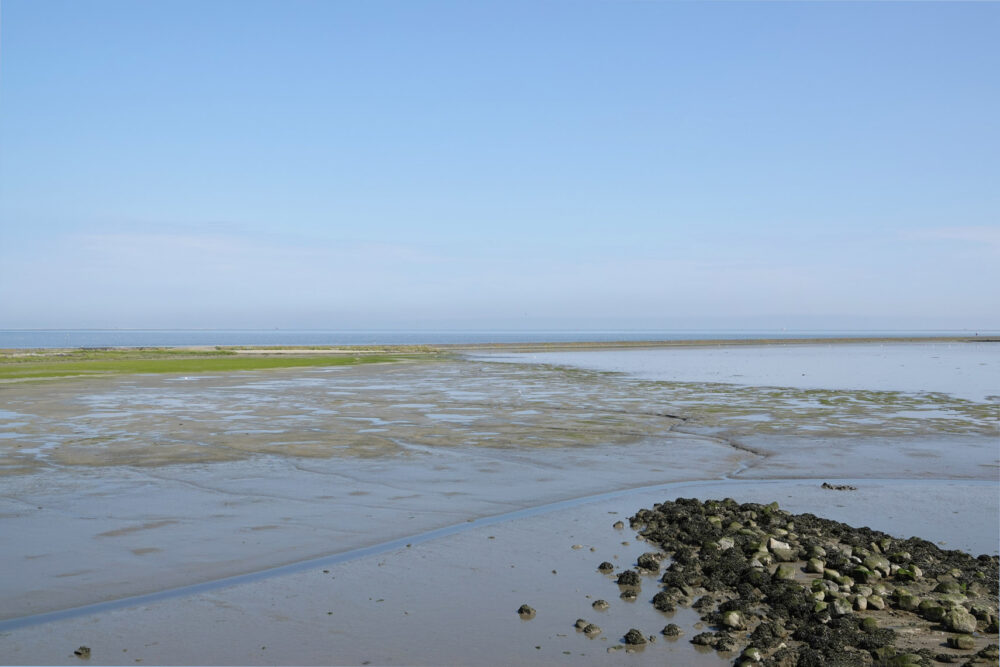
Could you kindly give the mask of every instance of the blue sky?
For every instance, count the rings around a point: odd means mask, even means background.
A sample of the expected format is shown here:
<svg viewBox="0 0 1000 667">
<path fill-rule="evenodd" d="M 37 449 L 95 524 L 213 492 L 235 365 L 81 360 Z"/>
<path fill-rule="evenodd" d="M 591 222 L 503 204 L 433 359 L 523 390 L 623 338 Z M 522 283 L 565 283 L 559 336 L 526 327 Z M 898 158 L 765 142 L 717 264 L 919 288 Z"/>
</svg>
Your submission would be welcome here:
<svg viewBox="0 0 1000 667">
<path fill-rule="evenodd" d="M 509 2 L 3 1 L 0 34 L 0 328 L 132 327 L 433 328 L 1000 328 L 1000 83 L 1000 3 Z"/>
</svg>

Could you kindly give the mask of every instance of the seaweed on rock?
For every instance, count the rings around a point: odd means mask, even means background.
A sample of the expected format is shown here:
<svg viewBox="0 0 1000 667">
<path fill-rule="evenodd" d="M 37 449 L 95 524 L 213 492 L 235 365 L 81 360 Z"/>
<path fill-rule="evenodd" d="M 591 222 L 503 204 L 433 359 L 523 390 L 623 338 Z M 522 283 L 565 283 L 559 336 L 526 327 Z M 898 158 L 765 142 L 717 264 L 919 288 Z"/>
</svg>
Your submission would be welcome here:
<svg viewBox="0 0 1000 667">
<path fill-rule="evenodd" d="M 736 659 L 774 666 L 905 664 L 924 664 L 943 655 L 933 655 L 926 648 L 897 646 L 902 636 L 878 622 L 890 613 L 911 624 L 908 642 L 923 629 L 931 632 L 930 617 L 957 632 L 967 632 L 970 626 L 981 635 L 997 632 L 997 592 L 1000 561 L 995 555 L 974 557 L 959 551 L 948 551 L 920 538 L 898 539 L 866 527 L 857 528 L 810 514 L 791 515 L 776 505 L 740 504 L 731 499 L 704 501 L 683 498 L 638 511 L 629 522 L 645 541 L 666 553 L 660 591 L 651 598 L 655 608 L 670 612 L 678 605 L 692 605 L 715 630 L 698 633 L 690 641 L 725 651 L 737 650 L 754 657 Z M 990 645 L 976 653 L 950 656 L 979 664 L 979 655 L 992 655 Z M 651 557 L 643 565 L 654 566 Z"/>
</svg>

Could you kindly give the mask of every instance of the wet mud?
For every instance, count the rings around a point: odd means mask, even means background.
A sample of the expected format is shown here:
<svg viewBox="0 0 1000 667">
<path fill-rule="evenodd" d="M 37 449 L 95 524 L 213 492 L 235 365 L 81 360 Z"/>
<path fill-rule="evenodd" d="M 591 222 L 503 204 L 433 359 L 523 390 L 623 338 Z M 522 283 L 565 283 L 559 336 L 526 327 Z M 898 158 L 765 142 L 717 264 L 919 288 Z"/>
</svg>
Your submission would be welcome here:
<svg viewBox="0 0 1000 667">
<path fill-rule="evenodd" d="M 181 586 L 336 553 L 449 525 L 569 498 L 680 480 L 813 477 L 820 502 L 842 507 L 869 500 L 872 489 L 857 477 L 996 480 L 996 405 L 940 393 L 866 390 L 842 391 L 651 380 L 592 370 L 454 359 L 420 364 L 243 372 L 212 376 L 135 376 L 0 386 L 1 527 L 20 538 L 1 547 L 17 576 L 0 577 L 6 619 Z M 578 649 L 569 640 L 590 641 L 589 661 L 596 647 L 635 652 L 637 664 L 657 663 L 661 651 L 710 665 L 740 657 L 718 653 L 715 620 L 697 620 L 729 601 L 708 596 L 698 610 L 662 596 L 654 609 L 649 581 L 671 565 L 658 550 L 621 527 L 615 553 L 592 552 L 591 523 L 569 543 L 589 575 L 609 581 L 566 620 L 569 636 L 552 624 L 550 603 L 519 592 L 499 605 L 493 623 L 517 622 L 533 637 L 524 664 L 541 664 Z M 178 644 L 199 631 L 199 623 L 185 621 L 188 609 L 202 605 L 201 624 L 241 617 L 225 611 L 236 595 L 253 619 L 277 614 L 253 603 L 258 588 L 290 596 L 280 585 L 258 583 L 155 609 L 169 609 Z M 274 619 L 298 644 L 269 635 L 267 656 L 216 647 L 214 657 L 266 665 L 283 645 L 287 661 L 327 665 L 329 653 Z M 416 570 L 444 590 L 461 567 L 470 570 L 465 592 L 451 600 L 457 609 L 489 568 L 480 554 L 437 574 L 429 562 L 409 562 L 398 576 L 405 581 Z M 338 609 L 327 609 L 355 633 L 386 620 L 376 612 L 384 591 L 353 627 Z M 306 584 L 282 616 L 291 623 L 316 601 Z M 365 588 L 337 585 L 339 604 L 355 609 Z M 449 618 L 459 627 L 465 618 L 426 610 L 424 632 Z M 383 662 L 408 653 L 402 642 L 385 642 Z M 143 634 L 152 642 L 163 621 L 153 610 Z M 647 627 L 640 622 L 642 607 L 671 621 Z M 514 551 L 545 543 L 536 533 L 512 542 Z M 885 486 L 878 511 L 893 511 L 896 492 Z M 618 584 L 625 557 L 634 558 L 634 576 Z M 961 498 L 961 490 L 941 487 L 942 503 Z M 630 628 L 639 630 L 647 644 L 624 642 Z M 496 650 L 507 648 L 514 629 L 497 636 Z M 515 613 L 521 603 L 538 610 L 529 620 Z M 90 636 L 80 636 L 67 651 L 82 644 L 98 649 Z M 557 558 L 545 576 L 566 576 Z M 386 571 L 372 568 L 366 575 L 373 586 Z M 335 643 L 355 663 L 368 658 Z M 604 559 L 612 566 L 606 576 L 595 570 Z M 228 647 L 238 635 L 221 633 Z M 531 658 L 536 643 L 545 660 Z"/>
<path fill-rule="evenodd" d="M 0 391 L 0 474 L 23 474 L 54 466 L 148 466 L 240 460 L 263 454 L 307 458 L 372 458 L 405 455 L 420 447 L 558 448 L 603 444 L 624 444 L 681 430 L 722 437 L 735 444 L 756 437 L 848 439 L 927 436 L 978 437 L 997 433 L 996 405 L 935 393 L 852 391 L 733 386 L 728 384 L 649 381 L 608 373 L 568 368 L 465 361 L 361 367 L 232 373 L 214 376 L 137 376 L 1 386 Z"/>
</svg>

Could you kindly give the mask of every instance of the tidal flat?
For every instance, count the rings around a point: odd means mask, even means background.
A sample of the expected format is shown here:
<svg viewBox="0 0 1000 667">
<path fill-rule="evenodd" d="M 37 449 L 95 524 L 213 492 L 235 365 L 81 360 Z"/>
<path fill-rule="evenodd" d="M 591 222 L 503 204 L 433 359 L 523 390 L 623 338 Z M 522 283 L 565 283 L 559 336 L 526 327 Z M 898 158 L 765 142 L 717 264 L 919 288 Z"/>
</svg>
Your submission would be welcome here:
<svg viewBox="0 0 1000 667">
<path fill-rule="evenodd" d="M 861 382 L 872 362 L 831 345 L 813 352 L 855 382 L 763 382 L 743 372 L 744 379 L 658 375 L 587 359 L 456 357 L 404 363 L 62 379 L 0 385 L 0 520 L 5 536 L 0 591 L 0 659 L 8 663 L 66 663 L 78 641 L 92 648 L 97 663 L 272 664 L 442 663 L 493 664 L 499 650 L 521 664 L 549 664 L 555 659 L 595 665 L 609 658 L 552 611 L 573 608 L 594 565 L 581 559 L 600 543 L 633 560 L 634 537 L 605 533 L 608 512 L 626 513 L 683 494 L 771 503 L 908 537 L 915 534 L 978 554 L 998 551 L 998 445 L 996 392 L 981 392 L 978 377 L 997 373 L 997 345 L 955 343 L 953 349 L 907 342 L 909 370 L 893 387 Z M 662 663 L 666 652 L 690 663 L 720 664 L 721 657 L 680 642 L 647 647 L 637 661 Z M 509 604 L 532 591 L 544 601 L 531 624 L 518 620 Z M 659 611 L 610 609 L 616 623 L 652 623 Z M 638 348 L 620 352 L 648 370 L 656 356 Z M 820 483 L 846 480 L 858 490 L 831 493 Z M 727 353 L 735 366 L 755 348 L 742 346 Z M 941 356 L 966 382 L 942 376 Z M 769 363 L 787 371 L 791 364 L 780 356 Z"/>
</svg>

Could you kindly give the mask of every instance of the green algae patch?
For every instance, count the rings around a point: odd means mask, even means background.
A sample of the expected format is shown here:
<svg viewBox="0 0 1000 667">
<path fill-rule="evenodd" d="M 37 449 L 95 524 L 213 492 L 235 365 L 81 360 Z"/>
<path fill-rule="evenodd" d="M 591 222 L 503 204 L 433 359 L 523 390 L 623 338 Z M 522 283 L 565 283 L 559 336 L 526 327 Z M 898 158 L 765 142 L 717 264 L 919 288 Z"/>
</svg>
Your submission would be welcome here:
<svg viewBox="0 0 1000 667">
<path fill-rule="evenodd" d="M 204 350 L 153 348 L 131 349 L 91 349 L 44 351 L 0 351 L 0 380 L 10 381 L 82 376 L 165 373 L 191 374 L 307 367 L 321 367 L 411 361 L 436 357 L 433 353 L 407 349 L 396 352 L 389 348 L 337 349 L 313 349 L 309 350 L 225 348 Z"/>
</svg>

